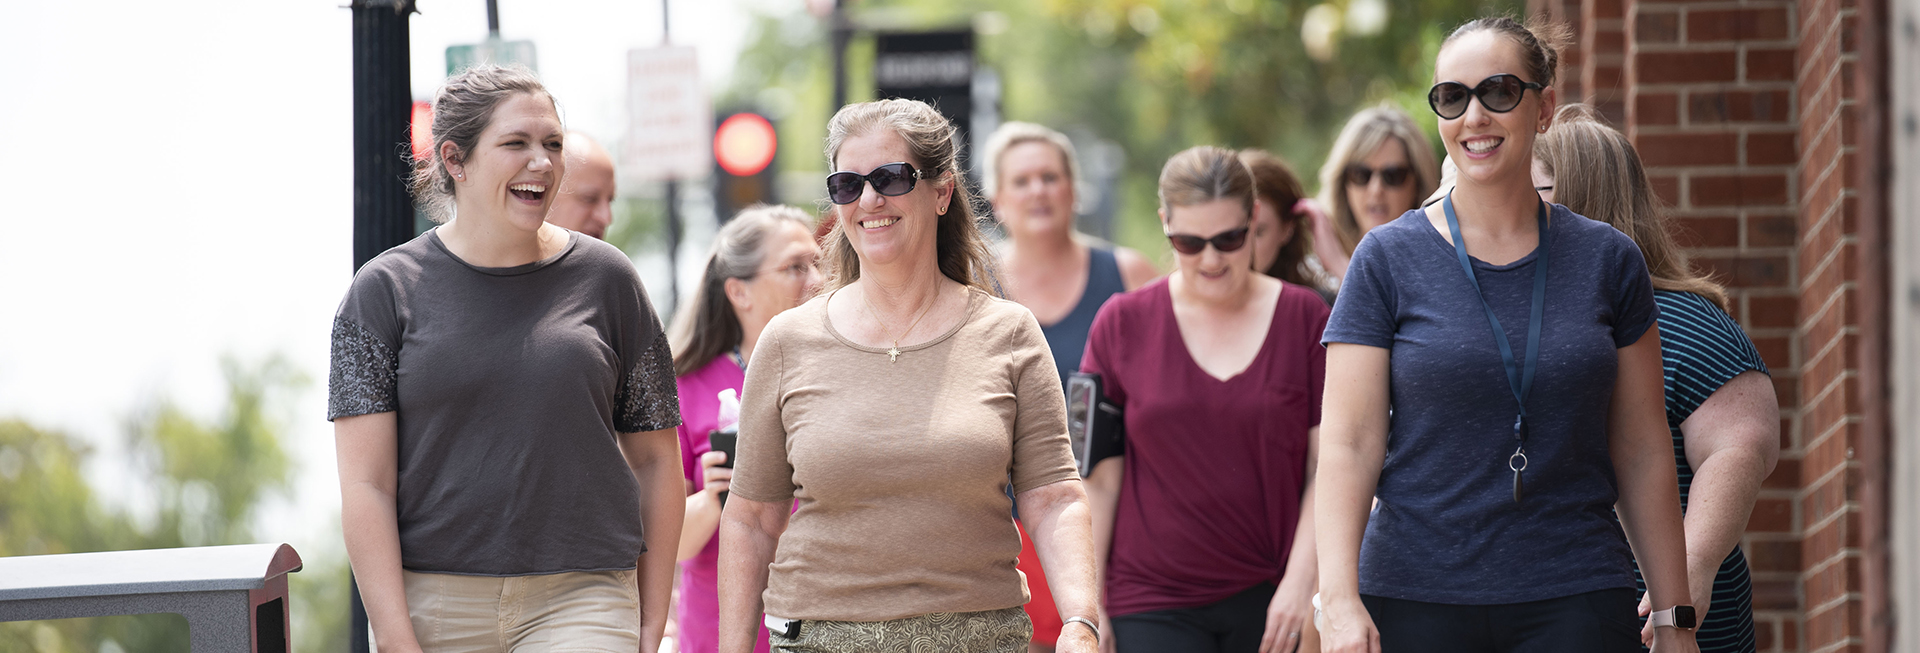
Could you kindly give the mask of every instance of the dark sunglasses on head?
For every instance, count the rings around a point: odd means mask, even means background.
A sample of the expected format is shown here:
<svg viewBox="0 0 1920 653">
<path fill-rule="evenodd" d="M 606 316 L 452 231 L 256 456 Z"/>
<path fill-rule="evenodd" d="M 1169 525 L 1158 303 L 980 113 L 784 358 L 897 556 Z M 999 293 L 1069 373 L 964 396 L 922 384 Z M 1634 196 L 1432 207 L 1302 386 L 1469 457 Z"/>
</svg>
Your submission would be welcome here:
<svg viewBox="0 0 1920 653">
<path fill-rule="evenodd" d="M 1172 247 L 1182 254 L 1191 255 L 1200 254 L 1209 243 L 1219 252 L 1226 253 L 1236 251 L 1244 246 L 1248 240 L 1249 228 L 1242 227 L 1217 234 L 1211 238 L 1207 238 L 1191 235 L 1167 233 L 1167 237 Z"/>
<path fill-rule="evenodd" d="M 1436 84 L 1430 89 L 1428 96 L 1430 106 L 1436 115 L 1447 120 L 1456 119 L 1465 113 L 1472 98 L 1479 97 L 1483 107 L 1489 111 L 1497 113 L 1508 113 L 1518 106 L 1526 90 L 1544 90 L 1545 86 L 1538 83 L 1524 81 L 1512 74 L 1503 73 L 1488 77 L 1472 88 L 1458 82 L 1449 81 Z"/>
<path fill-rule="evenodd" d="M 1406 183 L 1410 176 L 1411 168 L 1404 166 L 1390 166 L 1381 168 L 1377 170 L 1362 165 L 1354 164 L 1347 167 L 1345 173 L 1347 183 L 1354 186 L 1367 186 L 1374 175 L 1378 174 L 1383 184 L 1388 187 L 1399 187 Z"/>
<path fill-rule="evenodd" d="M 833 173 L 827 177 L 826 184 L 830 199 L 833 203 L 843 205 L 853 203 L 859 199 L 865 185 L 870 183 L 876 192 L 883 196 L 900 196 L 912 191 L 923 174 L 910 163 L 897 162 L 878 166 L 865 175 L 845 171 Z"/>
</svg>

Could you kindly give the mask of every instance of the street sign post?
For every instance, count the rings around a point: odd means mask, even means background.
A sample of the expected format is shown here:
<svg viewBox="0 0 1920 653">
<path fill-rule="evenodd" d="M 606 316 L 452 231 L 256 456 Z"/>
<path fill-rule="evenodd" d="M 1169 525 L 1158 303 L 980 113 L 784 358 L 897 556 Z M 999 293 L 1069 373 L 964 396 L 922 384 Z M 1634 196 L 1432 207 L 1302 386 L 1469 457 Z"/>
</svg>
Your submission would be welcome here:
<svg viewBox="0 0 1920 653">
<path fill-rule="evenodd" d="M 447 74 L 451 76 L 478 65 L 490 63 L 505 66 L 517 64 L 532 70 L 538 70 L 535 48 L 533 41 L 505 41 L 494 37 L 480 43 L 449 46 L 446 51 Z"/>
</svg>

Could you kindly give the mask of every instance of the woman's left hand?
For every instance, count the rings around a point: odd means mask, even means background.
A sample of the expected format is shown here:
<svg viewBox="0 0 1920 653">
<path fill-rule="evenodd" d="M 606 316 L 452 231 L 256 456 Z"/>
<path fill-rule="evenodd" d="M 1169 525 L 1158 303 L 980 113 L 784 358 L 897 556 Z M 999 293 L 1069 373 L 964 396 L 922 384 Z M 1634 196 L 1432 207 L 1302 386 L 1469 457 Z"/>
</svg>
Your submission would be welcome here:
<svg viewBox="0 0 1920 653">
<path fill-rule="evenodd" d="M 1079 623 L 1065 623 L 1056 641 L 1054 650 L 1058 653 L 1100 653 L 1100 643 L 1093 630 Z M 1111 633 L 1107 633 L 1106 637 L 1111 637 Z"/>
<path fill-rule="evenodd" d="M 1294 653 L 1298 651 L 1307 629 L 1312 623 L 1313 608 L 1311 602 L 1313 587 L 1308 583 L 1293 582 L 1292 577 L 1282 580 L 1267 609 L 1265 630 L 1259 649 L 1260 653 Z"/>
</svg>

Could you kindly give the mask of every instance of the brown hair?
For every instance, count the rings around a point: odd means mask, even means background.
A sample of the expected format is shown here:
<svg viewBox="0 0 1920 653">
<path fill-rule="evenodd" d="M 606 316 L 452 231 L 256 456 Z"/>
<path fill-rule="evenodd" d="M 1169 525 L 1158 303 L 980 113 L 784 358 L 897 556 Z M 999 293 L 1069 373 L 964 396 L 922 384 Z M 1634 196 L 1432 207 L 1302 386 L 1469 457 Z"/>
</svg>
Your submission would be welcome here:
<svg viewBox="0 0 1920 653">
<path fill-rule="evenodd" d="M 726 293 L 725 284 L 728 279 L 745 279 L 753 277 L 765 263 L 764 245 L 768 237 L 783 225 L 794 224 L 813 234 L 813 218 L 804 211 L 791 206 L 755 204 L 743 210 L 717 232 L 700 283 L 685 305 L 676 314 L 668 335 L 674 351 L 674 373 L 677 378 L 697 371 L 718 356 L 738 346 L 744 337 L 744 330 Z"/>
<path fill-rule="evenodd" d="M 845 105 L 830 119 L 825 151 L 830 169 L 837 168 L 837 154 L 846 140 L 882 129 L 890 130 L 906 142 L 915 167 L 925 173 L 923 181 L 938 183 L 944 176 L 955 185 L 944 213 L 939 216 L 936 231 L 938 267 L 943 275 L 957 282 L 996 295 L 989 283 L 991 256 L 976 221 L 973 197 L 959 165 L 956 129 L 945 117 L 921 100 L 889 99 Z M 857 281 L 860 274 L 857 256 L 838 219 L 825 237 L 824 258 L 830 266 L 825 290 L 837 289 Z"/>
<path fill-rule="evenodd" d="M 1566 24 L 1554 21 L 1543 15 L 1536 15 L 1523 24 L 1508 16 L 1483 17 L 1463 24 L 1454 30 L 1442 44 L 1442 50 L 1461 37 L 1481 31 L 1492 31 L 1507 38 L 1519 46 L 1523 61 L 1531 80 L 1545 86 L 1552 86 L 1561 57 L 1561 53 L 1573 40 L 1573 32 Z"/>
<path fill-rule="evenodd" d="M 457 147 L 453 162 L 459 163 L 476 147 L 479 136 L 491 122 L 492 114 L 499 105 L 513 95 L 521 93 L 543 95 L 552 103 L 553 98 L 533 72 L 519 65 L 507 67 L 487 64 L 468 69 L 448 79 L 436 94 L 432 112 L 432 145 L 427 156 L 414 159 L 410 185 L 416 201 L 432 221 L 444 222 L 451 217 L 455 187 L 441 154 L 442 144 L 450 142 Z"/>
<path fill-rule="evenodd" d="M 1726 308 L 1729 303 L 1723 287 L 1691 268 L 1686 253 L 1673 241 L 1664 212 L 1658 204 L 1639 157 L 1625 135 L 1607 125 L 1590 105 L 1576 104 L 1562 105 L 1556 112 L 1553 126 L 1534 142 L 1534 155 L 1554 178 L 1554 199 L 1575 213 L 1607 223 L 1631 238 L 1641 249 L 1656 289 L 1697 293 Z"/>
<path fill-rule="evenodd" d="M 1180 152 L 1171 157 L 1164 166 L 1158 181 L 1158 194 L 1164 222 L 1170 222 L 1175 206 L 1193 206 L 1219 200 L 1238 200 L 1246 211 L 1250 222 L 1255 192 L 1255 181 L 1247 166 L 1243 164 L 1234 151 L 1214 146 L 1196 146 Z"/>
<path fill-rule="evenodd" d="M 1303 215 L 1295 211 L 1294 207 L 1304 194 L 1301 184 L 1286 162 L 1271 153 L 1256 149 L 1247 149 L 1239 152 L 1239 158 L 1253 177 L 1257 196 L 1273 207 L 1281 222 L 1292 226 L 1292 236 L 1278 251 L 1276 256 L 1264 273 L 1287 282 L 1312 288 L 1319 288 L 1321 276 L 1307 264 L 1306 259 L 1312 245 L 1312 237 Z"/>
<path fill-rule="evenodd" d="M 1322 192 L 1322 203 L 1328 207 L 1331 220 L 1344 251 L 1351 254 L 1357 246 L 1362 234 L 1346 192 L 1346 169 L 1358 160 L 1366 158 L 1393 139 L 1402 145 L 1413 172 L 1414 204 L 1402 210 L 1417 209 L 1421 200 L 1434 192 L 1440 182 L 1439 166 L 1426 135 L 1405 112 L 1384 104 L 1357 112 L 1343 128 L 1319 174 Z"/>
</svg>

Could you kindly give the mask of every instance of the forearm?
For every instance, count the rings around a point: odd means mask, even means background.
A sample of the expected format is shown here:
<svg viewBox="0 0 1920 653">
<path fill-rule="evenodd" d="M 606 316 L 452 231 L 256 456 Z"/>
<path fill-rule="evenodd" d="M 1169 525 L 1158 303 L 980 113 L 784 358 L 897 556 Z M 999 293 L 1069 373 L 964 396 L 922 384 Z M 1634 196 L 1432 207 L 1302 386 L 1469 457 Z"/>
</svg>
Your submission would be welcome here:
<svg viewBox="0 0 1920 653">
<path fill-rule="evenodd" d="M 1739 542 L 1748 523 L 1766 467 L 1764 459 L 1758 454 L 1736 449 L 1719 451 L 1697 467 L 1689 492 L 1689 507 L 1683 519 L 1690 579 L 1713 579 L 1721 564 Z M 1709 588 L 1695 588 L 1695 596 L 1710 596 Z"/>
<path fill-rule="evenodd" d="M 405 592 L 394 497 L 368 484 L 350 483 L 343 486 L 341 515 L 345 542 L 356 585 L 367 610 L 370 625 L 382 651 L 405 651 L 418 650 L 416 635 L 412 627 Z"/>
<path fill-rule="evenodd" d="M 1107 561 L 1111 553 L 1118 498 L 1124 473 L 1124 457 L 1112 457 L 1099 462 L 1083 484 L 1088 500 L 1090 519 L 1090 533 L 1096 582 L 1103 588 Z"/>
<path fill-rule="evenodd" d="M 717 532 L 721 511 L 720 501 L 713 492 L 700 491 L 686 497 L 684 503 L 685 517 L 678 543 L 677 560 L 684 561 L 690 559 L 699 554 L 712 539 Z"/>
<path fill-rule="evenodd" d="M 1658 326 L 1654 326 L 1635 343 L 1619 350 L 1619 365 L 1609 412 L 1609 453 L 1618 485 L 1617 511 L 1648 588 L 1653 610 L 1691 603 L 1686 566 L 1686 547 L 1671 436 L 1664 417 L 1664 394 Z"/>
<path fill-rule="evenodd" d="M 684 517 L 684 480 L 678 464 L 677 445 L 675 440 L 676 455 L 655 455 L 631 468 L 642 492 L 641 521 L 648 540 L 663 545 L 640 555 L 637 571 L 641 605 L 643 651 L 656 649 L 664 631 L 675 575 L 677 559 L 668 555 L 664 545 L 668 543 L 678 544 Z"/>
<path fill-rule="evenodd" d="M 1318 462 L 1319 471 L 1313 489 L 1313 535 L 1319 572 L 1318 582 L 1323 599 L 1358 599 L 1358 556 L 1384 455 L 1384 447 L 1365 446 L 1357 440 L 1335 437 L 1324 439 Z M 1338 431 L 1327 430 L 1330 436 Z"/>
<path fill-rule="evenodd" d="M 1315 539 L 1315 485 L 1310 478 L 1302 493 L 1299 516 L 1282 578 L 1281 586 L 1301 590 L 1310 594 L 1318 588 L 1319 559 Z"/>
<path fill-rule="evenodd" d="M 1078 616 L 1098 622 L 1100 611 L 1100 585 L 1096 570 L 1089 503 L 1080 481 L 1064 481 L 1023 493 L 1020 500 L 1023 525 L 1032 539 L 1060 615 L 1064 618 Z"/>
<path fill-rule="evenodd" d="M 717 583 L 719 598 L 719 650 L 723 653 L 750 653 L 754 650 L 764 609 L 763 594 L 767 586 L 770 566 L 774 559 L 779 537 L 786 523 L 786 506 L 745 500 L 735 497 L 722 513 L 719 529 L 721 541 Z"/>
</svg>

